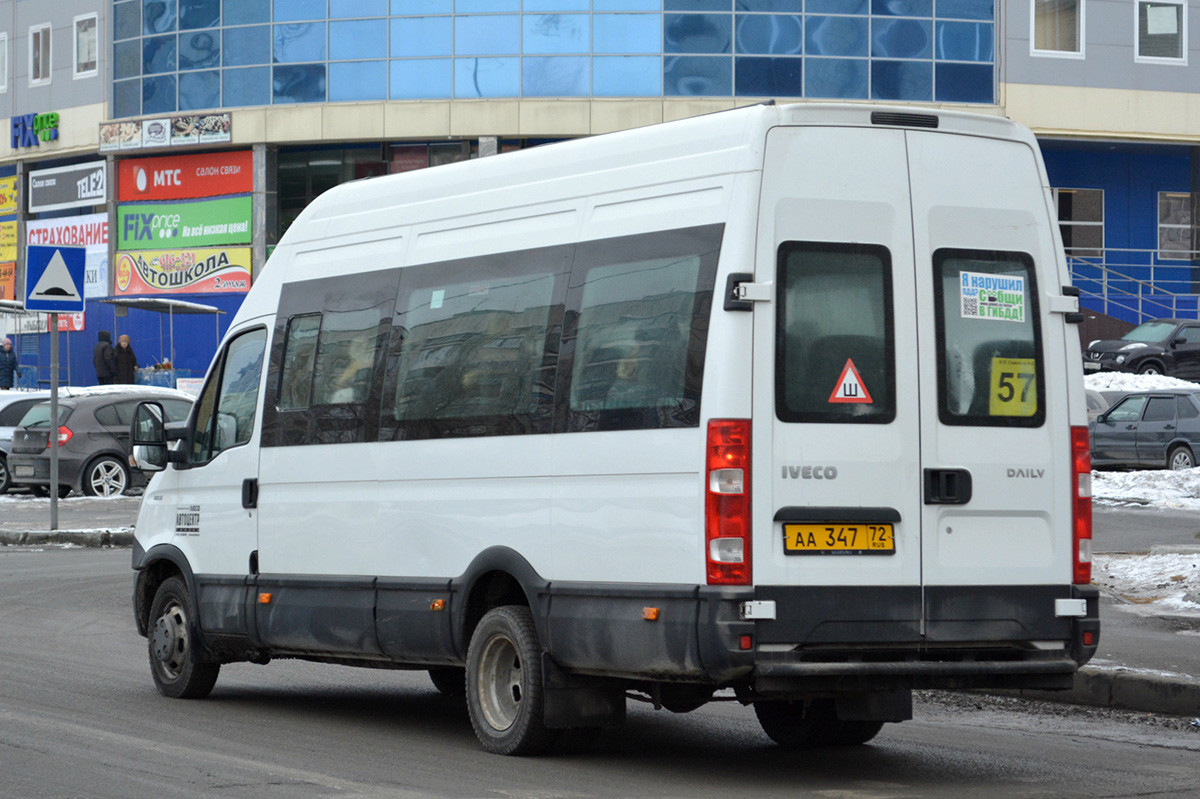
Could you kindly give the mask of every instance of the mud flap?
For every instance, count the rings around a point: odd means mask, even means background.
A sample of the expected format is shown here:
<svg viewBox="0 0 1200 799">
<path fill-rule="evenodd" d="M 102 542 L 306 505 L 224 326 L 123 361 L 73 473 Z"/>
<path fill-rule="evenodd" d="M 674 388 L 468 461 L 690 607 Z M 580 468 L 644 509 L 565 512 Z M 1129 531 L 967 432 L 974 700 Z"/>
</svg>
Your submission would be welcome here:
<svg viewBox="0 0 1200 799">
<path fill-rule="evenodd" d="M 837 717 L 841 721 L 869 721 L 898 722 L 912 720 L 912 694 L 910 690 L 896 690 L 837 696 L 835 700 Z"/>
<path fill-rule="evenodd" d="M 619 685 L 599 678 L 587 678 L 569 674 L 558 667 L 548 653 L 542 653 L 544 702 L 543 713 L 545 725 L 550 728 L 561 729 L 565 728 L 613 726 L 623 723 L 625 718 L 625 692 Z"/>
</svg>

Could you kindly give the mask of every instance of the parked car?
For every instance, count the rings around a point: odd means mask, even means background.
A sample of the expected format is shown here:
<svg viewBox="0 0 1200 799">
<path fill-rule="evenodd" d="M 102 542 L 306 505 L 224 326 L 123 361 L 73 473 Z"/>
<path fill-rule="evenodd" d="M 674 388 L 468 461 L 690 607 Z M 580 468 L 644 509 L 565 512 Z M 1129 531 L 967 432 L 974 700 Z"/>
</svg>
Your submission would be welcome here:
<svg viewBox="0 0 1200 799">
<path fill-rule="evenodd" d="M 1143 374 L 1163 374 L 1191 380 L 1200 379 L 1200 320 L 1158 319 L 1142 323 L 1117 340 L 1093 340 L 1088 346 L 1084 355 L 1084 372 L 1115 371 Z"/>
<path fill-rule="evenodd" d="M 1129 393 L 1089 424 L 1092 462 L 1094 467 L 1170 469 L 1179 470 L 1196 466 L 1196 454 L 1200 449 L 1200 391 L 1176 389 Z"/>
<path fill-rule="evenodd" d="M 131 488 L 144 485 L 146 479 L 142 472 L 129 466 L 129 430 L 134 410 L 140 401 L 152 400 L 162 403 L 168 421 L 181 421 L 187 418 L 193 403 L 192 396 L 174 390 L 123 386 L 61 399 L 58 404 L 59 478 L 60 497 L 74 490 L 93 496 L 109 497 L 124 494 Z M 27 486 L 36 494 L 48 495 L 50 482 L 49 427 L 49 401 L 42 401 L 28 409 L 13 435 L 8 467 L 12 483 Z"/>
<path fill-rule="evenodd" d="M 1110 407 L 1110 399 L 1105 397 L 1103 393 L 1097 390 L 1087 389 L 1085 393 L 1087 408 L 1087 413 L 1089 422 L 1093 421 L 1102 413 Z"/>
</svg>

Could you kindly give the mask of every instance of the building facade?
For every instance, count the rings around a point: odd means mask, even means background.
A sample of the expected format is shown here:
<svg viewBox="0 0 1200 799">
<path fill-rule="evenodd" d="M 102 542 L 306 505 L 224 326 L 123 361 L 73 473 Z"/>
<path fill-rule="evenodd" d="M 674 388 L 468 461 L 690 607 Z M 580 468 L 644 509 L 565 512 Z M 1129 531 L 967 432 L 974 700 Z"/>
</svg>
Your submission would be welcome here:
<svg viewBox="0 0 1200 799">
<path fill-rule="evenodd" d="M 1196 0 L 57 0 L 0 0 L 0 108 L 8 113 L 12 137 L 0 145 L 0 196 L 8 178 L 17 198 L 0 212 L 16 251 L 1 255 L 0 293 L 18 294 L 21 252 L 28 243 L 81 239 L 90 249 L 86 312 L 66 324 L 71 380 L 86 383 L 96 330 L 131 333 L 145 361 L 169 359 L 195 374 L 204 371 L 220 333 L 282 233 L 314 196 L 346 180 L 429 167 L 553 141 L 661 122 L 765 100 L 887 102 L 1004 114 L 1033 128 L 1041 142 L 1075 274 L 1087 306 L 1123 318 L 1197 312 L 1194 294 L 1197 194 L 1200 178 L 1200 34 Z M 98 161 L 104 164 L 105 192 L 67 201 L 40 202 L 29 183 L 39 171 L 81 180 Z M 219 317 L 171 317 L 173 344 L 162 315 L 104 301 L 148 297 L 184 299 L 226 312 Z M 43 366 L 48 335 L 30 335 L 21 353 Z"/>
</svg>

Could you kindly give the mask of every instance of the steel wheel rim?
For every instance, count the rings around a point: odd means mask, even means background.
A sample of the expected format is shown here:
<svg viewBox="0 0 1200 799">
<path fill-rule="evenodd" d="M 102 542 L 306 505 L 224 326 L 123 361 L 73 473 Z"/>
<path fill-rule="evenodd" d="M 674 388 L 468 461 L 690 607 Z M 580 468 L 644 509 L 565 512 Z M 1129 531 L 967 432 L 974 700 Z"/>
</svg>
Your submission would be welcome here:
<svg viewBox="0 0 1200 799">
<path fill-rule="evenodd" d="M 166 680 L 171 681 L 177 680 L 184 670 L 189 649 L 187 613 L 182 605 L 173 599 L 155 623 L 151 636 L 151 647 L 155 662 L 155 666 Z"/>
<path fill-rule="evenodd" d="M 1186 451 L 1181 450 L 1172 455 L 1171 466 L 1171 470 L 1181 470 L 1188 469 L 1193 467 L 1192 458 Z"/>
<path fill-rule="evenodd" d="M 8 477 L 8 471 L 6 465 L 6 461 L 0 458 L 0 490 L 1 490 L 7 487 Z"/>
<path fill-rule="evenodd" d="M 106 460 L 96 464 L 91 471 L 89 482 L 94 494 L 105 498 L 119 495 L 124 492 L 126 485 L 126 480 L 124 471 L 120 465 L 114 461 Z"/>
<path fill-rule="evenodd" d="M 480 666 L 477 679 L 478 683 L 481 710 L 488 725 L 499 731 L 508 730 L 514 723 L 519 713 L 523 694 L 521 661 L 515 645 L 507 636 L 495 635 L 486 642 L 480 661 Z"/>
</svg>

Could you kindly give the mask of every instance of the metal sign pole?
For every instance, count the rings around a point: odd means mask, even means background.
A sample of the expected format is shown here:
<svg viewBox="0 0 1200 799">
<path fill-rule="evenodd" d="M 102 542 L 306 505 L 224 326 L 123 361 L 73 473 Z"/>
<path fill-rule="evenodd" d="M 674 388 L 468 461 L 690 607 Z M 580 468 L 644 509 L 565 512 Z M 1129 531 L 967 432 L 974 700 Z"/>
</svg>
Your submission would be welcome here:
<svg viewBox="0 0 1200 799">
<path fill-rule="evenodd" d="M 51 385 L 49 431 L 48 445 L 50 449 L 50 531 L 58 530 L 58 489 L 59 467 L 58 436 L 59 339 L 58 322 L 58 313 L 50 313 L 51 339 Z"/>
</svg>

